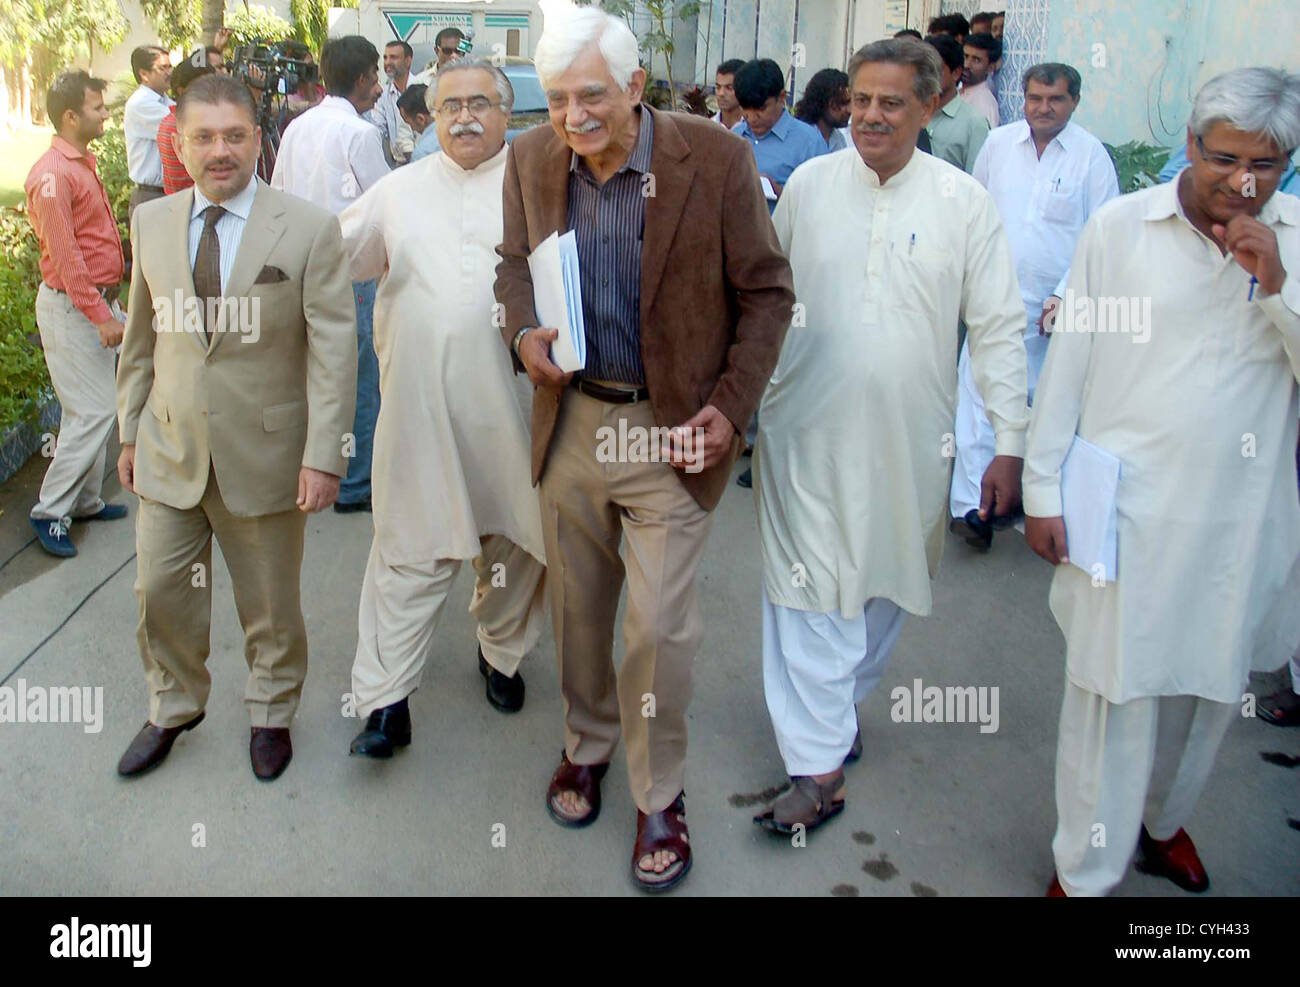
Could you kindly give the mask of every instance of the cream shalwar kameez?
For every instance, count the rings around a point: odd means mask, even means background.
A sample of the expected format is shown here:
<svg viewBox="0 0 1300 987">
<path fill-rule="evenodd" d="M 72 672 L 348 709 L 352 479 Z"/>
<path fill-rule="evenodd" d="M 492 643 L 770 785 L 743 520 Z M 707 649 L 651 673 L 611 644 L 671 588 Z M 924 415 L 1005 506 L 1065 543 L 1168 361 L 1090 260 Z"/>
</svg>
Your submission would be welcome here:
<svg viewBox="0 0 1300 987">
<path fill-rule="evenodd" d="M 939 563 L 944 538 L 955 406 L 958 319 L 967 321 L 975 378 L 985 399 L 999 454 L 1022 457 L 1027 418 L 1023 307 L 1007 242 L 993 200 L 975 180 L 944 161 L 919 152 L 883 186 L 854 147 L 807 162 L 791 176 L 773 217 L 779 238 L 792 264 L 799 307 L 760 409 L 755 488 L 764 570 L 764 688 L 781 752 L 791 775 L 824 774 L 837 768 L 855 738 L 855 705 L 880 678 L 906 611 L 923 616 L 931 611 L 931 579 Z"/>
<path fill-rule="evenodd" d="M 1061 517 L 1060 468 L 1076 433 L 1118 457 L 1122 466 L 1117 498 L 1117 578 L 1099 587 L 1075 565 L 1057 566 L 1050 593 L 1050 606 L 1066 638 L 1067 678 L 1057 755 L 1058 826 L 1053 846 L 1058 876 L 1067 894 L 1104 895 L 1121 880 L 1143 821 L 1155 840 L 1170 839 L 1191 815 L 1228 724 L 1239 715 L 1251 662 L 1289 652 L 1300 633 L 1300 612 L 1293 606 L 1300 586 L 1300 507 L 1296 498 L 1297 373 L 1300 358 L 1300 199 L 1272 195 L 1257 217 L 1277 234 L 1287 280 L 1281 293 L 1267 297 L 1236 262 L 1190 225 L 1178 198 L 1178 179 L 1110 202 L 1084 227 L 1068 283 L 1076 298 L 1151 299 L 1149 338 L 1122 332 L 1055 332 L 1039 383 L 1024 475 L 1025 512 L 1034 517 Z"/>
<path fill-rule="evenodd" d="M 443 152 L 414 162 L 384 178 L 339 216 L 356 281 L 380 276 L 374 320 L 382 402 L 375 434 L 373 477 L 374 536 L 362 588 L 352 686 L 360 716 L 404 698 L 417 688 L 436 625 L 461 560 L 472 559 L 478 579 L 470 611 L 478 620 L 478 641 L 489 664 L 510 676 L 539 637 L 543 616 L 544 555 L 537 495 L 531 484 L 528 429 L 514 391 L 512 368 L 494 321 L 495 248 L 502 235 L 502 185 L 507 151 L 504 147 L 493 158 L 466 172 Z"/>
</svg>

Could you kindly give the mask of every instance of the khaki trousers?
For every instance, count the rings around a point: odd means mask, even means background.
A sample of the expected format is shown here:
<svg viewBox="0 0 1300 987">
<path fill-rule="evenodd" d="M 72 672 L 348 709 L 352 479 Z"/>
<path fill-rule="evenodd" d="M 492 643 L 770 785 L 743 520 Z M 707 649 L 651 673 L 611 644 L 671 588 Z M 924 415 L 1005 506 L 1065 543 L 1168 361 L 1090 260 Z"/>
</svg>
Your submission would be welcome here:
<svg viewBox="0 0 1300 987">
<path fill-rule="evenodd" d="M 686 713 L 691 695 L 693 662 L 704 632 L 693 582 L 712 519 L 685 490 L 672 466 L 661 462 L 602 462 L 597 459 L 598 429 L 605 427 L 651 428 L 654 423 L 649 401 L 612 405 L 568 389 L 564 391 L 540 489 L 550 599 L 564 712 L 567 756 L 577 765 L 609 762 L 621 733 L 626 743 L 630 791 L 640 811 L 648 813 L 664 810 L 682 790 L 687 739 Z M 617 609 L 625 577 L 629 588 L 623 627 L 625 652 L 617 674 L 612 653 Z M 626 537 L 625 559 L 619 552 Z"/>
<path fill-rule="evenodd" d="M 35 310 L 47 367 L 63 412 L 54 454 L 30 517 L 41 519 L 77 518 L 96 513 L 105 506 L 101 496 L 106 462 L 106 447 L 116 420 L 115 389 L 115 350 L 102 347 L 97 329 L 65 293 L 56 291 L 42 282 L 38 289 Z"/>
<path fill-rule="evenodd" d="M 393 565 L 385 562 L 377 539 L 372 544 L 362 585 L 358 621 L 358 643 L 352 673 L 353 691 L 359 716 L 400 701 L 418 688 L 441 613 L 462 560 L 436 560 L 424 565 Z M 538 642 L 544 618 L 543 589 L 545 567 L 515 543 L 498 534 L 480 538 L 481 554 L 471 561 L 476 573 L 475 593 L 468 612 L 478 620 L 478 641 L 486 661 L 501 674 L 513 677 L 524 657 Z"/>
<path fill-rule="evenodd" d="M 307 637 L 300 604 L 299 586 L 306 516 L 297 509 L 263 516 L 237 518 L 227 511 L 210 465 L 208 485 L 198 506 L 183 510 L 141 497 L 137 517 L 137 593 L 141 611 L 137 634 L 150 692 L 150 723 L 170 728 L 189 721 L 205 708 L 211 683 L 205 663 L 210 649 L 212 540 L 215 535 L 230 573 L 237 612 L 245 637 L 245 656 L 250 672 L 244 697 L 253 727 L 290 727 L 307 672 Z"/>
<path fill-rule="evenodd" d="M 1052 845 L 1059 881 L 1069 896 L 1102 896 L 1121 882 L 1144 824 L 1155 841 L 1170 840 L 1187 822 L 1204 788 L 1226 730 L 1241 713 L 1240 706 L 1186 695 L 1139 698 L 1116 705 L 1067 681 L 1060 721 L 1056 768 L 1058 824 Z"/>
</svg>

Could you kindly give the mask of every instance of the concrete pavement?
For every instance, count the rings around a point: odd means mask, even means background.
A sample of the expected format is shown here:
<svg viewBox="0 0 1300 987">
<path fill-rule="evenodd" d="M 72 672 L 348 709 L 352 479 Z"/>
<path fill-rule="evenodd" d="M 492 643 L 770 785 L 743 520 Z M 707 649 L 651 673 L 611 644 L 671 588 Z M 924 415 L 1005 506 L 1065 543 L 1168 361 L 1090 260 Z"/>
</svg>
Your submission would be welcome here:
<svg viewBox="0 0 1300 987">
<path fill-rule="evenodd" d="M 362 721 L 341 715 L 355 644 L 357 597 L 370 537 L 370 516 L 323 514 L 310 518 L 302 582 L 312 665 L 294 732 L 295 759 L 281 780 L 261 784 L 249 770 L 241 638 L 224 563 L 214 564 L 213 689 L 204 724 L 179 740 L 164 766 L 134 781 L 116 777 L 115 762 L 147 715 L 146 691 L 135 639 L 134 498 L 108 490 L 133 511 L 130 521 L 74 527 L 78 558 L 57 562 L 30 544 L 26 517 L 46 463 L 37 458 L 0 491 L 0 680 L 9 686 L 103 686 L 105 714 L 98 734 L 75 724 L 0 724 L 0 893 L 97 895 L 422 894 L 634 894 L 628 870 L 636 820 L 620 752 L 605 783 L 603 816 L 589 830 L 563 831 L 546 817 L 542 796 L 563 742 L 551 635 L 525 663 L 527 707 L 514 717 L 496 713 L 484 700 L 468 606 L 473 572 L 463 566 L 420 689 L 412 698 L 415 743 L 388 763 L 349 758 L 348 745 Z M 732 485 L 719 508 L 698 580 L 707 632 L 697 667 L 686 790 L 695 868 L 677 895 L 1040 895 L 1052 873 L 1053 759 L 1063 671 L 1063 643 L 1045 604 L 1050 573 L 1015 533 L 1000 536 L 992 553 L 979 556 L 950 536 L 930 618 L 909 618 L 883 683 L 860 707 L 866 754 L 848 773 L 848 808 L 800 849 L 758 830 L 749 821 L 766 794 L 785 781 L 763 700 L 760 668 L 759 559 L 751 494 Z M 1296 895 L 1300 834 L 1286 823 L 1300 813 L 1295 771 L 1260 758 L 1262 753 L 1300 754 L 1300 733 L 1248 719 L 1232 727 L 1205 795 L 1189 827 L 1212 877 L 1211 895 Z M 967 724 L 894 723 L 889 692 L 918 678 L 927 685 L 998 686 L 1000 723 L 995 734 Z M 1118 895 L 1181 896 L 1169 882 L 1130 872 Z M 1251 682 L 1261 697 L 1281 684 L 1280 674 Z"/>
</svg>

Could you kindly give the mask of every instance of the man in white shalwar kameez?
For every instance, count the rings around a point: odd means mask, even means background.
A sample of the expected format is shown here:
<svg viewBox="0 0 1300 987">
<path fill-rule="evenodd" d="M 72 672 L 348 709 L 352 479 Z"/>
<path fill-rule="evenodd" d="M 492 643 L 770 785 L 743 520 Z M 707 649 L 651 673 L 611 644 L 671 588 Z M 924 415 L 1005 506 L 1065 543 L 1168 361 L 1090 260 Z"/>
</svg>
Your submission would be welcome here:
<svg viewBox="0 0 1300 987">
<path fill-rule="evenodd" d="M 1191 891 L 1205 891 L 1210 880 L 1185 829 L 1228 726 L 1248 708 L 1243 694 L 1255 655 L 1278 661 L 1297 640 L 1300 531 L 1293 456 L 1297 437 L 1297 374 L 1300 370 L 1300 199 L 1274 193 L 1290 152 L 1300 143 L 1300 78 L 1275 69 L 1240 69 L 1210 80 L 1197 96 L 1188 129 L 1188 165 L 1174 181 L 1111 201 L 1083 229 L 1068 283 L 1076 300 L 1135 299 L 1150 310 L 1141 334 L 1103 323 L 1100 303 L 1086 332 L 1079 311 L 1059 313 L 1035 401 L 1024 478 L 1028 545 L 1056 566 L 1049 603 L 1066 639 L 1066 680 L 1056 762 L 1057 829 L 1052 846 L 1056 870 L 1048 895 L 1105 895 L 1121 881 L 1136 843 L 1141 847 L 1144 869 Z M 1076 435 L 1119 458 L 1116 571 L 1104 583 L 1070 560 L 1061 489 L 1061 467 Z"/>
<path fill-rule="evenodd" d="M 488 62 L 456 62 L 438 74 L 432 99 L 442 151 L 396 171 L 351 205 L 340 217 L 355 279 L 380 277 L 375 314 L 375 343 L 380 367 L 381 410 L 376 428 L 374 459 L 374 537 L 362 586 L 352 686 L 358 714 L 368 716 L 366 728 L 352 743 L 352 753 L 385 758 L 410 739 L 409 695 L 418 687 L 441 611 L 462 559 L 471 559 L 478 579 L 470 612 L 478 621 L 479 664 L 491 704 L 508 713 L 523 706 L 523 683 L 518 666 L 538 640 L 543 620 L 544 555 L 538 498 L 531 484 L 528 429 L 514 391 L 513 374 L 494 319 L 495 248 L 502 238 L 502 187 L 507 152 L 504 135 L 513 94 L 505 76 Z"/>
<path fill-rule="evenodd" d="M 917 135 L 937 106 L 941 65 L 934 47 L 904 37 L 867 45 L 850 62 L 853 146 L 805 164 L 793 174 L 773 217 L 780 242 L 788 254 L 805 320 L 792 325 L 761 405 L 755 488 L 764 568 L 763 637 L 765 694 L 781 755 L 795 786 L 756 822 L 782 833 L 801 823 L 810 830 L 842 807 L 843 763 L 857 743 L 856 704 L 880 681 L 906 611 L 926 615 L 944 538 L 956 391 L 957 324 L 964 317 L 969 329 L 973 369 L 995 431 L 997 454 L 986 475 L 984 508 L 1001 516 L 1016 509 L 1027 419 L 1024 314 L 1007 241 L 991 196 L 974 179 L 942 160 L 914 150 Z"/>
<path fill-rule="evenodd" d="M 1025 118 L 991 132 L 980 151 L 971 175 L 993 195 L 1007 234 L 1025 308 L 1024 343 L 1027 356 L 1028 392 L 1031 405 L 1049 340 L 1044 322 L 1060 301 L 1075 244 L 1085 222 L 1102 205 L 1119 194 L 1115 166 L 1101 141 L 1070 119 L 1080 100 L 1081 77 L 1073 67 L 1058 62 L 1031 66 L 1024 75 Z M 956 452 L 950 498 L 951 527 L 975 546 L 989 547 L 994 528 L 978 516 L 983 475 L 994 453 L 994 437 L 970 370 L 968 349 L 963 346 L 958 369 L 959 384 L 955 434 Z"/>
</svg>

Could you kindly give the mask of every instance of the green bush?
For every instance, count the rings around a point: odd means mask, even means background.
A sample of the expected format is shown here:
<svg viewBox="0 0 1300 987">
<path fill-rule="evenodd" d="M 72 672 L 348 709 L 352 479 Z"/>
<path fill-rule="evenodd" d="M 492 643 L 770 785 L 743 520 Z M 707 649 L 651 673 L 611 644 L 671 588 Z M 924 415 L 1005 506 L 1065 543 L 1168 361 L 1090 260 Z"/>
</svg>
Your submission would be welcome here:
<svg viewBox="0 0 1300 987">
<path fill-rule="evenodd" d="M 0 435 L 16 423 L 34 418 L 51 387 L 41 350 L 32 344 L 28 336 L 37 332 L 34 309 L 36 294 L 40 281 L 38 242 L 23 208 L 7 208 L 0 211 L 0 329 Z"/>
<path fill-rule="evenodd" d="M 124 241 L 128 236 L 127 216 L 132 184 L 128 175 L 124 133 L 119 122 L 110 121 L 105 127 L 104 134 L 92 144 L 90 149 L 96 157 L 98 173 L 104 186 Z"/>
<path fill-rule="evenodd" d="M 1124 194 L 1157 184 L 1159 173 L 1171 154 L 1170 149 L 1138 141 L 1130 141 L 1117 146 L 1104 144 L 1116 168 L 1120 193 Z"/>
</svg>

